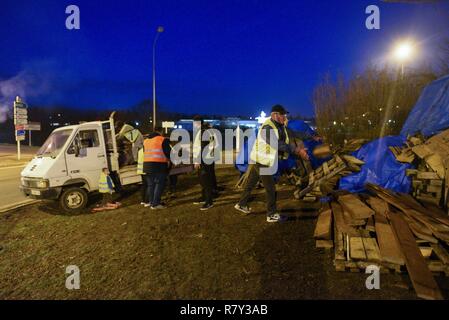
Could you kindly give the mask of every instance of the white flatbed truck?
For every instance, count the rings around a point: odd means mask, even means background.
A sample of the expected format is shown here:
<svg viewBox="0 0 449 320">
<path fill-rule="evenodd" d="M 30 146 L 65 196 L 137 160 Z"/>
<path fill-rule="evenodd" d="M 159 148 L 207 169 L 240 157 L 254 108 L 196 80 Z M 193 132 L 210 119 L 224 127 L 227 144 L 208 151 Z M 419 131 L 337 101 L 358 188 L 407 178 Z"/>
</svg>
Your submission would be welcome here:
<svg viewBox="0 0 449 320">
<path fill-rule="evenodd" d="M 103 168 L 107 168 L 117 176 L 122 186 L 141 183 L 141 175 L 137 174 L 137 164 L 121 167 L 119 165 L 119 153 L 117 149 L 117 142 L 115 138 L 114 117 L 114 111 L 108 120 L 89 122 L 58 128 L 53 131 L 39 150 L 36 155 L 26 166 L 21 173 L 21 184 L 20 188 L 27 197 L 35 199 L 54 200 L 59 201 L 61 208 L 68 212 L 77 212 L 83 209 L 87 204 L 89 194 L 98 191 L 98 181 Z M 193 166 L 181 170 L 177 168 L 177 173 L 193 171 Z"/>
</svg>

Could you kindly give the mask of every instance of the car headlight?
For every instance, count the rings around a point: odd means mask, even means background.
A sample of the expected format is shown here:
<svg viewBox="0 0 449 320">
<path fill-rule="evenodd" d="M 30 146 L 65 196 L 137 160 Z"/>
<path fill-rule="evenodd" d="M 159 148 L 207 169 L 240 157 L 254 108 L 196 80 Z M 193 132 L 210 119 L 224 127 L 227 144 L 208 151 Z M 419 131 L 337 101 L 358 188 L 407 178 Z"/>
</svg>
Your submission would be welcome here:
<svg viewBox="0 0 449 320">
<path fill-rule="evenodd" d="M 40 188 L 48 188 L 49 186 L 49 180 L 43 179 L 41 181 L 40 179 L 37 183 L 37 187 Z"/>
</svg>

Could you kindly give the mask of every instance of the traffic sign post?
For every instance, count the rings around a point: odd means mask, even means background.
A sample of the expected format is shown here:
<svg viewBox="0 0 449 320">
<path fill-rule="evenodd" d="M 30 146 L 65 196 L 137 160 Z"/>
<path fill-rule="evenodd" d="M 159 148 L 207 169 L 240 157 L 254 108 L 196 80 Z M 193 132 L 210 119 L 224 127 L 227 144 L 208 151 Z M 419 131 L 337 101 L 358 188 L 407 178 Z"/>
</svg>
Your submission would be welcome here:
<svg viewBox="0 0 449 320">
<path fill-rule="evenodd" d="M 163 121 L 162 124 L 162 128 L 166 129 L 165 130 L 165 134 L 167 134 L 169 128 L 173 128 L 175 126 L 175 122 L 169 121 Z"/>
<path fill-rule="evenodd" d="M 21 145 L 20 141 L 25 140 L 25 128 L 24 126 L 28 124 L 28 112 L 26 104 L 23 102 L 19 96 L 17 96 L 14 102 L 14 117 L 15 133 L 17 144 L 17 152 L 18 160 L 21 160 Z"/>
<path fill-rule="evenodd" d="M 24 125 L 23 126 L 23 130 L 28 130 L 29 134 L 29 144 L 30 148 L 32 146 L 31 139 L 31 132 L 34 131 L 40 131 L 41 129 L 41 124 L 38 122 L 28 122 L 28 124 Z M 16 125 L 16 129 L 17 131 L 17 127 Z"/>
</svg>

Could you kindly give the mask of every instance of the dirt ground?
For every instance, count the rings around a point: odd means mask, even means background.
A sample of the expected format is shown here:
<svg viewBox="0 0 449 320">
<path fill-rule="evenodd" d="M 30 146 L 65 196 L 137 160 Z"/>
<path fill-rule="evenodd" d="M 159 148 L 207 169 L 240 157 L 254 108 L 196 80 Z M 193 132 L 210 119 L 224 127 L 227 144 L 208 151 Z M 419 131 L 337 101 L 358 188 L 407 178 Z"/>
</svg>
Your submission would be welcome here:
<svg viewBox="0 0 449 320">
<path fill-rule="evenodd" d="M 117 210 L 92 214 L 89 209 L 78 215 L 64 215 L 54 203 L 42 203 L 8 212 L 0 215 L 0 298 L 5 299 L 416 299 L 407 275 L 381 274 L 381 290 L 368 290 L 365 286 L 366 275 L 362 273 L 338 273 L 333 266 L 331 252 L 316 248 L 313 235 L 316 211 L 301 210 L 299 202 L 292 200 L 293 186 L 279 185 L 278 204 L 283 213 L 290 216 L 289 221 L 279 224 L 268 224 L 265 219 L 263 189 L 257 190 L 252 205 L 254 213 L 245 217 L 232 209 L 240 194 L 233 187 L 238 178 L 236 170 L 230 167 L 217 168 L 218 182 L 226 188 L 212 209 L 202 212 L 193 203 L 200 191 L 195 175 L 186 175 L 179 178 L 177 198 L 169 200 L 169 208 L 163 211 L 153 211 L 140 205 L 139 193 L 137 187 L 130 187 L 122 201 L 124 206 Z M 81 287 L 78 291 L 65 289 L 67 265 L 78 265 L 81 275 Z M 445 278 L 437 279 L 447 298 L 448 283 Z M 90 209 L 98 199 L 94 197 L 90 203 Z"/>
</svg>

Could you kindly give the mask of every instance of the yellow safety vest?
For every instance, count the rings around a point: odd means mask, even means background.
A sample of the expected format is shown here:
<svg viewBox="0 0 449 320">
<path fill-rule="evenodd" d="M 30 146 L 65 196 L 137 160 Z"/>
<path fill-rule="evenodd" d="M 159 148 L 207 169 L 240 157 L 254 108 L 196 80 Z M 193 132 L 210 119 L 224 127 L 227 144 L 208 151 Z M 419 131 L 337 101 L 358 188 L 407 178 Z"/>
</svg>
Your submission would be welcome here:
<svg viewBox="0 0 449 320">
<path fill-rule="evenodd" d="M 115 191 L 109 187 L 108 182 L 108 176 L 106 175 L 102 172 L 100 176 L 99 183 L 99 192 L 102 193 L 111 193 Z M 111 178 L 112 187 L 113 186 L 114 188 L 114 184 Z"/>
<path fill-rule="evenodd" d="M 264 123 L 258 133 L 256 141 L 251 151 L 250 158 L 253 162 L 268 166 L 270 167 L 274 165 L 278 154 L 278 150 L 269 145 L 262 137 L 262 128 L 268 125 L 274 132 L 277 138 L 279 139 L 279 133 L 278 129 L 271 119 L 267 119 Z M 286 137 L 286 143 L 289 144 L 289 138 L 287 130 L 284 125 L 283 129 Z M 280 159 L 284 159 L 288 157 L 288 155 L 286 156 L 282 155 Z"/>
<path fill-rule="evenodd" d="M 137 170 L 137 174 L 143 175 L 144 174 L 143 170 L 144 156 L 144 151 L 142 147 L 140 150 L 139 148 L 138 155 Z"/>
</svg>

